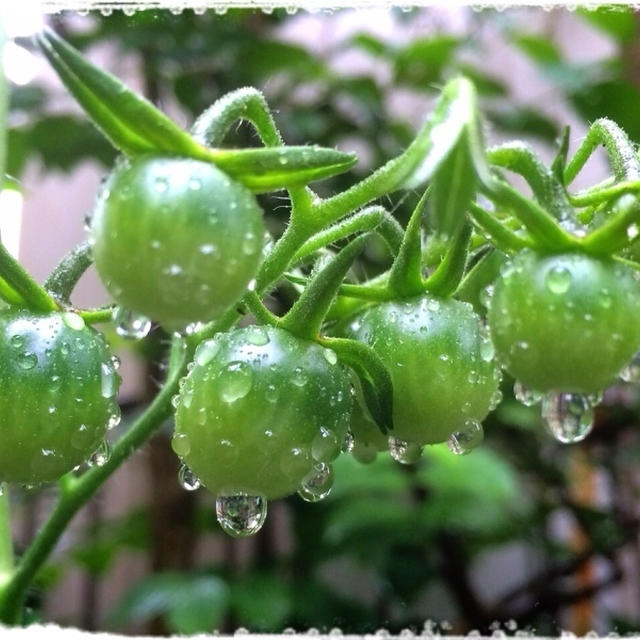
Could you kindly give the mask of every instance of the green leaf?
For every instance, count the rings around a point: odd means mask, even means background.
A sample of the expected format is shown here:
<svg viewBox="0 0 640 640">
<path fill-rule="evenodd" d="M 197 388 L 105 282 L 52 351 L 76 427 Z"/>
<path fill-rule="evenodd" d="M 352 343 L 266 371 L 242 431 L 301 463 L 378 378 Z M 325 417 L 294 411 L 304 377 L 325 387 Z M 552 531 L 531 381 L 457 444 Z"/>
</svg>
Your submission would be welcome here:
<svg viewBox="0 0 640 640">
<path fill-rule="evenodd" d="M 551 168 L 552 173 L 560 184 L 564 185 L 564 174 L 567 163 L 570 135 L 570 126 L 566 125 L 563 129 L 561 138 L 559 142 L 557 153 L 552 163 Z"/>
<path fill-rule="evenodd" d="M 291 614 L 294 600 L 291 587 L 282 581 L 279 576 L 265 573 L 247 574 L 240 580 L 234 581 L 231 588 L 231 606 L 235 617 L 239 624 L 250 629 L 254 632 L 259 631 L 279 632 Z"/>
<path fill-rule="evenodd" d="M 392 51 L 385 42 L 367 33 L 359 33 L 354 36 L 351 41 L 351 46 L 360 48 L 377 57 L 387 57 Z"/>
<path fill-rule="evenodd" d="M 213 150 L 212 160 L 223 171 L 255 192 L 264 192 L 297 185 L 303 185 L 347 171 L 358 161 L 354 154 L 341 152 L 337 150 L 312 146 L 287 146 L 283 147 L 255 148 L 236 150 Z"/>
<path fill-rule="evenodd" d="M 638 30 L 636 19 L 633 11 L 629 7 L 611 5 L 597 8 L 586 7 L 577 9 L 576 13 L 597 28 L 611 36 L 619 42 L 625 44 L 633 42 Z"/>
<path fill-rule="evenodd" d="M 396 83 L 409 85 L 424 90 L 430 89 L 434 83 L 442 81 L 442 72 L 451 59 L 455 51 L 461 44 L 461 40 L 453 36 L 441 36 L 432 38 L 415 40 L 396 53 L 394 73 Z"/>
<path fill-rule="evenodd" d="M 558 127 L 556 123 L 539 111 L 525 106 L 518 106 L 508 105 L 500 108 L 486 108 L 484 112 L 487 118 L 504 132 L 522 135 L 535 136 L 551 142 L 555 141 L 558 135 Z"/>
<path fill-rule="evenodd" d="M 221 624 L 227 609 L 229 597 L 228 585 L 221 579 L 215 576 L 172 572 L 166 572 L 153 575 L 140 581 L 127 591 L 109 614 L 108 619 L 110 624 L 119 626 L 133 622 L 144 622 L 161 615 L 166 621 L 171 632 L 183 634 L 208 633 Z"/>
<path fill-rule="evenodd" d="M 47 28 L 36 37 L 36 41 L 64 84 L 94 122 L 118 149 L 127 154 L 133 154 L 156 151 L 207 159 L 210 155 L 195 140 L 149 102 L 130 90 L 117 78 L 93 65 L 76 50 Z"/>
<path fill-rule="evenodd" d="M 353 369 L 360 381 L 363 395 L 370 414 L 382 432 L 386 433 L 393 429 L 393 386 L 391 377 L 385 365 L 372 348 L 365 344 L 355 340 L 343 338 L 322 338 L 318 341 L 325 346 L 335 351 L 341 361 Z"/>
<path fill-rule="evenodd" d="M 505 97 L 508 93 L 508 88 L 502 81 L 497 78 L 487 74 L 475 66 L 462 62 L 457 62 L 457 69 L 460 74 L 472 81 L 479 94 L 489 97 Z"/>
<path fill-rule="evenodd" d="M 536 63 L 544 65 L 559 63 L 563 60 L 560 50 L 549 39 L 531 34 L 516 34 L 511 35 L 511 41 Z"/>
</svg>

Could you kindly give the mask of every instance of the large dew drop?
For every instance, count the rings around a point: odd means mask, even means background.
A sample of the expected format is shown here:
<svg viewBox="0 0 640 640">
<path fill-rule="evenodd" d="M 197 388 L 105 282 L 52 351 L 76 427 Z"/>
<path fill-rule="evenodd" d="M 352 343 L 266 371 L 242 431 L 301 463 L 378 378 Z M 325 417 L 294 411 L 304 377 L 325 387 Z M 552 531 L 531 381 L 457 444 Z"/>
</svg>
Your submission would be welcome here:
<svg viewBox="0 0 640 640">
<path fill-rule="evenodd" d="M 299 496 L 304 500 L 308 502 L 317 502 L 327 497 L 330 493 L 334 480 L 333 470 L 331 466 L 322 462 L 315 465 L 311 471 L 303 478 L 298 491 Z"/>
<path fill-rule="evenodd" d="M 553 293 L 560 295 L 564 293 L 569 289 L 571 282 L 571 274 L 569 270 L 561 266 L 554 266 L 547 274 L 545 280 L 546 287 Z"/>
<path fill-rule="evenodd" d="M 220 394 L 223 401 L 230 404 L 246 396 L 251 388 L 253 375 L 249 366 L 245 362 L 236 361 L 228 364 L 220 376 Z"/>
<path fill-rule="evenodd" d="M 267 514 L 267 501 L 261 496 L 252 496 L 242 493 L 228 496 L 218 496 L 216 500 L 216 517 L 222 529 L 228 534 L 234 537 L 246 537 L 257 533 L 263 525 Z"/>
<path fill-rule="evenodd" d="M 87 463 L 89 467 L 100 467 L 104 465 L 109 459 L 111 455 L 111 447 L 108 441 L 104 440 L 99 446 L 89 459 Z"/>
<path fill-rule="evenodd" d="M 336 459 L 340 453 L 341 444 L 335 432 L 325 427 L 321 427 L 313 439 L 311 447 L 312 456 L 316 461 L 323 462 L 330 462 Z"/>
<path fill-rule="evenodd" d="M 480 422 L 470 419 L 465 422 L 462 428 L 452 433 L 447 442 L 449 448 L 455 455 L 466 455 L 482 443 L 484 436 L 483 428 Z"/>
<path fill-rule="evenodd" d="M 147 317 L 121 307 L 117 307 L 114 312 L 113 318 L 117 334 L 123 338 L 133 340 L 139 340 L 147 336 L 151 328 L 151 322 Z"/>
<path fill-rule="evenodd" d="M 402 440 L 391 435 L 388 440 L 388 447 L 391 457 L 398 462 L 402 464 L 414 464 L 421 458 L 422 452 L 422 448 L 420 445 Z"/>
<path fill-rule="evenodd" d="M 103 397 L 108 399 L 114 397 L 118 391 L 119 381 L 118 376 L 110 363 L 102 363 L 101 368 L 101 393 Z"/>
<path fill-rule="evenodd" d="M 515 399 L 524 406 L 531 407 L 540 402 L 542 398 L 542 394 L 527 387 L 520 382 L 516 380 L 513 390 Z"/>
<path fill-rule="evenodd" d="M 187 491 L 194 491 L 198 489 L 201 485 L 200 481 L 197 477 L 189 467 L 183 464 L 179 471 L 178 477 L 180 485 Z"/>
<path fill-rule="evenodd" d="M 550 393 L 545 396 L 542 401 L 541 415 L 550 433 L 560 442 L 569 444 L 581 441 L 589 434 L 593 425 L 593 411 L 592 406 L 587 396 L 570 393 L 562 393 L 558 394 Z"/>
</svg>

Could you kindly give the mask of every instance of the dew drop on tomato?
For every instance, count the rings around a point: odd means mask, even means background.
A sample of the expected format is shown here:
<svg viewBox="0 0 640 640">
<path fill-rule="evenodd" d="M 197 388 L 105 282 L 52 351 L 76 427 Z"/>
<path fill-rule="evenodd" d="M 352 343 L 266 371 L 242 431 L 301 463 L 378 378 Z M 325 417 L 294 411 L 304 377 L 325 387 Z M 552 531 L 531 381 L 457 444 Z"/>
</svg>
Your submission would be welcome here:
<svg viewBox="0 0 640 640">
<path fill-rule="evenodd" d="M 93 454 L 92 454 L 87 463 L 89 467 L 100 467 L 107 463 L 111 456 L 111 446 L 108 441 L 104 440 L 102 442 Z"/>
<path fill-rule="evenodd" d="M 515 381 L 513 390 L 515 399 L 521 404 L 528 407 L 534 406 L 540 402 L 542 398 L 542 394 L 525 386 L 521 381 Z"/>
<path fill-rule="evenodd" d="M 331 465 L 321 462 L 313 466 L 313 468 L 302 480 L 297 494 L 306 502 L 317 502 L 324 499 L 330 494 L 334 480 L 333 470 Z"/>
<path fill-rule="evenodd" d="M 198 478 L 194 473 L 187 465 L 183 464 L 180 468 L 178 475 L 179 482 L 183 489 L 187 491 L 194 491 L 201 487 L 201 483 Z"/>
<path fill-rule="evenodd" d="M 116 332 L 120 337 L 132 340 L 139 340 L 147 336 L 151 328 L 151 321 L 145 316 L 118 306 L 114 311 L 113 316 Z"/>
<path fill-rule="evenodd" d="M 549 393 L 542 398 L 541 414 L 547 428 L 556 440 L 566 444 L 575 443 L 584 439 L 590 432 L 593 426 L 593 408 L 587 396 L 573 393 Z"/>
<path fill-rule="evenodd" d="M 243 493 L 216 497 L 216 514 L 217 520 L 223 530 L 228 534 L 234 537 L 246 537 L 257 533 L 264 524 L 267 513 L 267 501 L 261 496 L 254 496 Z"/>
<path fill-rule="evenodd" d="M 546 287 L 553 293 L 559 295 L 564 293 L 570 288 L 572 277 L 570 271 L 566 268 L 562 266 L 555 266 L 550 269 L 546 275 L 545 280 Z"/>
<path fill-rule="evenodd" d="M 623 369 L 620 373 L 619 377 L 622 381 L 630 383 L 635 383 L 640 382 L 640 351 L 632 359 Z"/>
<path fill-rule="evenodd" d="M 336 459 L 340 452 L 341 444 L 335 432 L 323 426 L 322 426 L 312 440 L 311 448 L 311 452 L 313 459 L 319 462 L 330 462 Z"/>
<path fill-rule="evenodd" d="M 484 438 L 483 428 L 480 422 L 473 420 L 467 420 L 461 428 L 453 432 L 447 441 L 447 445 L 452 452 L 457 455 L 463 455 L 467 454 L 481 444 Z"/>
<path fill-rule="evenodd" d="M 252 373 L 251 369 L 245 362 L 235 361 L 228 364 L 220 375 L 219 383 L 221 399 L 225 402 L 231 404 L 244 397 L 248 394 L 252 386 Z"/>
<path fill-rule="evenodd" d="M 388 447 L 391 457 L 398 462 L 402 464 L 414 464 L 422 457 L 422 446 L 415 443 L 410 442 L 397 438 L 394 436 L 390 436 L 388 440 Z"/>
</svg>

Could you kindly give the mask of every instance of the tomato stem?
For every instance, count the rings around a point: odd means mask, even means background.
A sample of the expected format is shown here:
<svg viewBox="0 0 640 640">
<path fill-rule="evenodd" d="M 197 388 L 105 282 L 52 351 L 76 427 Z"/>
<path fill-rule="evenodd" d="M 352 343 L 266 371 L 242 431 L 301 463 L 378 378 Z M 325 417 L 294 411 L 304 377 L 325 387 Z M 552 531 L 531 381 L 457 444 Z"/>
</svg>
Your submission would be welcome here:
<svg viewBox="0 0 640 640">
<path fill-rule="evenodd" d="M 38 284 L 24 268 L 8 251 L 4 245 L 0 242 L 0 275 L 19 296 L 23 299 L 26 306 L 34 311 L 53 311 L 59 309 L 58 305 L 45 289 Z"/>
<path fill-rule="evenodd" d="M 82 242 L 66 254 L 60 261 L 48 277 L 44 284 L 44 288 L 58 300 L 64 304 L 70 304 L 70 297 L 73 290 L 82 276 L 93 262 L 91 247 L 88 242 Z"/>
<path fill-rule="evenodd" d="M 248 311 L 253 314 L 253 315 L 259 323 L 273 326 L 277 326 L 279 318 L 274 314 L 265 306 L 260 297 L 254 290 L 245 295 L 242 300 Z"/>
<path fill-rule="evenodd" d="M 115 307 L 113 306 L 107 306 L 109 307 L 104 307 L 92 309 L 75 309 L 74 312 L 81 316 L 87 324 L 94 324 L 107 323 L 112 320 Z"/>
<path fill-rule="evenodd" d="M 433 295 L 440 297 L 447 297 L 453 294 L 459 286 L 463 276 L 467 261 L 468 255 L 468 250 L 471 234 L 471 226 L 467 221 L 457 234 L 439 266 L 436 269 L 423 283 L 423 291 L 426 291 Z"/>
<path fill-rule="evenodd" d="M 601 226 L 594 230 L 581 241 L 584 250 L 600 254 L 611 254 L 628 245 L 631 241 L 629 234 L 631 228 L 640 222 L 640 206 L 637 199 L 627 194 L 622 197 L 618 210 Z M 635 236 L 639 235 L 637 227 Z"/>
<path fill-rule="evenodd" d="M 640 191 L 640 180 L 632 180 L 630 181 L 625 181 L 612 185 L 607 184 L 603 186 L 598 186 L 573 195 L 569 194 L 569 198 L 572 205 L 578 207 L 582 207 L 600 204 L 629 193 L 636 194 Z"/>
<path fill-rule="evenodd" d="M 471 202 L 469 212 L 472 222 L 479 228 L 482 233 L 486 235 L 497 248 L 507 252 L 514 252 L 525 248 L 534 246 L 530 239 L 517 235 L 498 219 L 495 214 L 481 207 L 477 203 Z"/>
<path fill-rule="evenodd" d="M 13 566 L 13 550 L 11 530 L 10 505 L 10 501 L 8 487 L 6 483 L 1 483 L 0 486 L 0 594 L 10 576 Z"/>
</svg>

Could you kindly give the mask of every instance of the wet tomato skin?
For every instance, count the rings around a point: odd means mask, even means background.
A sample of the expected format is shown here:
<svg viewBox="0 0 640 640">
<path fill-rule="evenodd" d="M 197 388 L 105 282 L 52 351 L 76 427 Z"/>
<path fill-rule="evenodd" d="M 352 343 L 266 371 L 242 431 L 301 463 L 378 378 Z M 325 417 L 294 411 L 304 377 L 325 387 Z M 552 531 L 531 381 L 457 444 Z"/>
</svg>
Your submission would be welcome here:
<svg viewBox="0 0 640 640">
<path fill-rule="evenodd" d="M 445 441 L 469 419 L 482 421 L 492 407 L 500 378 L 499 372 L 493 360 L 493 349 L 489 340 L 482 332 L 479 318 L 468 303 L 425 296 L 411 299 L 382 303 L 369 308 L 352 322 L 348 331 L 349 335 L 370 345 L 385 363 L 391 375 L 394 388 L 393 406 L 394 438 L 421 444 L 431 444 Z"/>
<path fill-rule="evenodd" d="M 167 156 L 143 155 L 121 161 L 109 177 L 99 195 L 91 223 L 90 236 L 96 268 L 103 283 L 118 304 L 159 322 L 169 330 L 178 330 L 192 322 L 213 320 L 240 299 L 256 272 L 260 261 L 264 231 L 261 210 L 252 193 L 211 164 L 193 159 Z"/>
<path fill-rule="evenodd" d="M 301 481 L 317 461 L 330 462 L 339 454 L 349 423 L 352 399 L 350 374 L 338 361 L 334 352 L 277 328 L 250 326 L 219 335 L 198 347 L 193 366 L 182 385 L 176 410 L 176 424 L 172 447 L 205 487 L 217 495 L 250 494 L 270 499 L 296 493 Z"/>
<path fill-rule="evenodd" d="M 580 253 L 546 255 L 525 251 L 515 256 L 504 268 L 496 283 L 488 314 L 489 327 L 498 356 L 509 373 L 526 386 L 537 391 L 555 391 L 585 393 L 599 392 L 614 382 L 618 374 L 640 348 L 640 286 L 628 268 L 607 258 L 599 258 Z"/>
<path fill-rule="evenodd" d="M 108 347 L 102 335 L 85 325 L 80 317 L 71 313 L 36 314 L 22 310 L 6 309 L 0 311 L 0 369 L 2 376 L 0 387 L 0 480 L 33 485 L 56 480 L 87 459 L 104 438 L 109 422 L 120 417 L 115 398 L 120 379 L 114 368 Z"/>
</svg>

